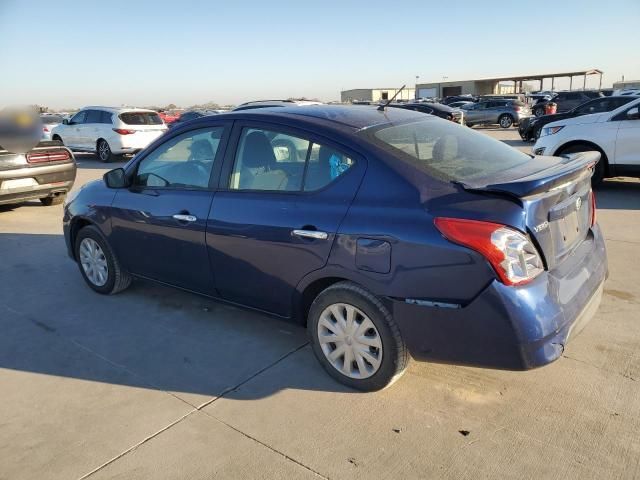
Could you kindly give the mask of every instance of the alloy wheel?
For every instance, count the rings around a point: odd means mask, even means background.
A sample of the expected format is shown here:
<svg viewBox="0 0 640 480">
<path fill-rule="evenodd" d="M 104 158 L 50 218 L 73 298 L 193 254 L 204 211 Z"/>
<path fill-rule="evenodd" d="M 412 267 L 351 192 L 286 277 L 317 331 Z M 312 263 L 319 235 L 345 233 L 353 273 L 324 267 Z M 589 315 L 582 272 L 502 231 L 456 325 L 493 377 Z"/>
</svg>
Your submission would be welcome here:
<svg viewBox="0 0 640 480">
<path fill-rule="evenodd" d="M 96 286 L 100 287 L 106 284 L 108 277 L 108 265 L 106 257 L 100 245 L 94 240 L 90 238 L 84 238 L 81 242 L 79 250 L 81 265 L 86 276 L 89 281 Z"/>
<path fill-rule="evenodd" d="M 101 141 L 98 146 L 98 154 L 101 160 L 104 162 L 108 161 L 110 157 L 111 153 L 110 148 L 107 142 L 105 141 Z"/>
<path fill-rule="evenodd" d="M 503 116 L 500 120 L 500 126 L 503 128 L 509 128 L 513 123 L 511 117 L 507 116 Z"/>
<path fill-rule="evenodd" d="M 350 378 L 359 379 L 369 378 L 377 372 L 381 366 L 383 351 L 381 338 L 374 324 L 368 316 L 356 307 L 343 303 L 338 303 L 328 306 L 321 314 L 317 326 L 318 339 L 323 353 L 330 364 L 340 373 Z"/>
</svg>

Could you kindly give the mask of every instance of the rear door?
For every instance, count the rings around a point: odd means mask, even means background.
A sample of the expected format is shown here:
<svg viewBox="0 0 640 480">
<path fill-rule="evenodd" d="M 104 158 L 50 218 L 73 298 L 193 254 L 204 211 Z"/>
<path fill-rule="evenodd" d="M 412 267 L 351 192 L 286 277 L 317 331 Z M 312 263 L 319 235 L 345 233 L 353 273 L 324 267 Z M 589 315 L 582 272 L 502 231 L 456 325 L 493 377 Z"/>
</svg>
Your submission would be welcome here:
<svg viewBox="0 0 640 480">
<path fill-rule="evenodd" d="M 366 168 L 365 160 L 354 152 L 325 138 L 279 125 L 248 122 L 236 122 L 231 142 L 237 148 L 228 150 L 219 189 L 214 199 L 207 228 L 207 242 L 212 269 L 216 272 L 216 287 L 221 296 L 228 300 L 284 316 L 291 315 L 292 296 L 295 288 L 305 275 L 324 266 L 328 258 L 337 230 L 355 195 Z"/>
<path fill-rule="evenodd" d="M 118 256 L 132 273 L 200 293 L 215 295 L 214 283 L 205 242 L 205 233 L 209 211 L 214 194 L 215 180 L 219 172 L 230 125 L 222 122 L 171 137 L 141 158 L 135 165 L 133 185 L 129 188 L 118 190 L 112 205 L 112 236 Z"/>
</svg>

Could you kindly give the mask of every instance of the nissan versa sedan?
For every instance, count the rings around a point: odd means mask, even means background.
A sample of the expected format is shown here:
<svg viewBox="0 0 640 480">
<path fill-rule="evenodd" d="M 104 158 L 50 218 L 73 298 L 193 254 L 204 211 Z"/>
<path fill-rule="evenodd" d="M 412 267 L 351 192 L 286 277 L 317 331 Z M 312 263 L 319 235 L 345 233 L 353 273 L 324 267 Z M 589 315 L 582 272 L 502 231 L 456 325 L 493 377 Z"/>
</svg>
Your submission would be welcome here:
<svg viewBox="0 0 640 480">
<path fill-rule="evenodd" d="M 516 370 L 539 367 L 560 358 L 566 344 L 593 315 L 600 303 L 607 267 L 603 236 L 598 226 L 590 179 L 599 158 L 595 152 L 583 152 L 564 158 L 530 156 L 455 123 L 403 109 L 317 105 L 255 109 L 197 119 L 174 128 L 125 165 L 73 193 L 65 206 L 63 223 L 67 248 L 89 287 L 104 295 L 125 290 L 134 278 L 147 279 L 306 324 L 315 355 L 326 371 L 340 382 L 360 390 L 377 390 L 392 384 L 405 370 L 410 359 Z"/>
</svg>

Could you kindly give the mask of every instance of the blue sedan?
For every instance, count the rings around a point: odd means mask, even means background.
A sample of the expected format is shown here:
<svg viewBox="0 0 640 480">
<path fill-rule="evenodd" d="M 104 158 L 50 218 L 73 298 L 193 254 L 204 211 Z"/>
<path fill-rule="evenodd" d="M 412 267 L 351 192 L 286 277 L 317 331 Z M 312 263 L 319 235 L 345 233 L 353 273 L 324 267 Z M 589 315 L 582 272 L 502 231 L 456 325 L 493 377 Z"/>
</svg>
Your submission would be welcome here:
<svg viewBox="0 0 640 480">
<path fill-rule="evenodd" d="M 133 278 L 150 280 L 299 322 L 307 327 L 315 355 L 326 371 L 340 382 L 360 390 L 379 390 L 391 384 L 404 372 L 410 359 L 518 370 L 540 367 L 560 357 L 567 342 L 598 309 L 607 272 L 606 251 L 589 182 L 599 155 L 591 151 L 564 157 L 531 157 L 486 136 L 450 122 L 409 110 L 358 106 L 300 106 L 250 110 L 200 118 L 170 130 L 124 166 L 70 195 L 64 209 L 64 231 L 68 251 L 90 288 L 102 294 L 114 294 L 128 287 Z"/>
</svg>

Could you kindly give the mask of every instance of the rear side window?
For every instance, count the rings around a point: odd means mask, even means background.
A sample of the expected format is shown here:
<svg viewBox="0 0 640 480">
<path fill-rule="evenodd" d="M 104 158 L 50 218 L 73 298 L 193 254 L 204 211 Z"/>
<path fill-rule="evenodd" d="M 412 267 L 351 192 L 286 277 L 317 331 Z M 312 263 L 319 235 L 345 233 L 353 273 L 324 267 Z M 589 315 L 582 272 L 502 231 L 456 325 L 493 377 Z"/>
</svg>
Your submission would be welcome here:
<svg viewBox="0 0 640 480">
<path fill-rule="evenodd" d="M 416 122 L 391 126 L 383 126 L 371 131 L 363 131 L 373 141 L 387 150 L 398 158 L 416 166 L 434 177 L 449 181 L 465 181 L 492 176 L 505 170 L 519 166 L 531 160 L 529 156 L 485 135 L 449 122 L 438 122 L 429 118 Z"/>
<path fill-rule="evenodd" d="M 85 122 L 86 123 L 101 123 L 101 118 L 102 112 L 98 110 L 90 110 L 87 112 L 87 116 Z"/>
<path fill-rule="evenodd" d="M 125 124 L 130 125 L 160 125 L 164 123 L 158 114 L 154 112 L 127 112 L 119 115 L 119 117 Z"/>
<path fill-rule="evenodd" d="M 108 112 L 102 110 L 101 115 L 100 123 L 107 124 L 111 124 L 112 122 L 112 114 Z"/>
<path fill-rule="evenodd" d="M 290 192 L 318 190 L 326 186 L 349 169 L 353 163 L 350 158 L 336 150 L 293 135 L 261 129 L 246 128 L 242 130 L 233 170 L 228 187 L 233 190 L 257 190 Z"/>
</svg>

